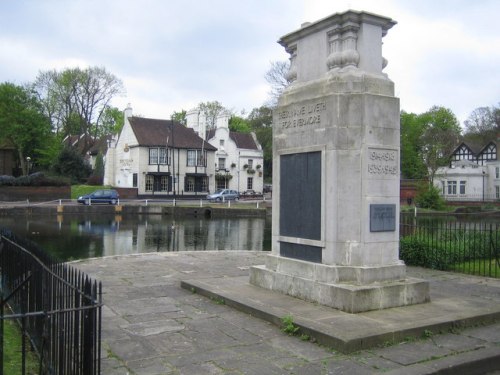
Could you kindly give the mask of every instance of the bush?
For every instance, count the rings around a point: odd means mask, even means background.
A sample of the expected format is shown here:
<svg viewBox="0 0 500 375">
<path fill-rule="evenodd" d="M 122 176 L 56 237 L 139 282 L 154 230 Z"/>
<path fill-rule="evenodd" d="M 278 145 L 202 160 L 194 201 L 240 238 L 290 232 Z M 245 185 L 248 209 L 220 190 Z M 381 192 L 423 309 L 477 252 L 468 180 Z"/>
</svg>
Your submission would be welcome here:
<svg viewBox="0 0 500 375">
<path fill-rule="evenodd" d="M 68 177 L 75 183 L 84 181 L 88 178 L 92 171 L 90 165 L 84 161 L 83 157 L 79 154 L 73 149 L 68 147 L 62 150 L 56 163 L 53 167 L 55 172 L 59 175 Z"/>
<path fill-rule="evenodd" d="M 27 176 L 22 176 L 15 178 L 11 176 L 0 176 L 0 186 L 66 186 L 70 184 L 69 179 L 62 177 L 50 177 L 46 176 L 41 172 L 37 172 Z"/>
<path fill-rule="evenodd" d="M 400 258 L 408 265 L 417 266 L 434 269 L 444 270 L 448 269 L 450 265 L 455 263 L 455 257 L 448 254 L 441 247 L 434 244 L 433 248 L 428 240 L 414 236 L 405 237 L 400 239 Z"/>
<path fill-rule="evenodd" d="M 442 197 L 441 197 L 439 189 L 436 187 L 428 184 L 424 184 L 419 187 L 415 200 L 417 207 L 437 210 L 441 210 L 445 208 L 446 204 Z"/>
</svg>

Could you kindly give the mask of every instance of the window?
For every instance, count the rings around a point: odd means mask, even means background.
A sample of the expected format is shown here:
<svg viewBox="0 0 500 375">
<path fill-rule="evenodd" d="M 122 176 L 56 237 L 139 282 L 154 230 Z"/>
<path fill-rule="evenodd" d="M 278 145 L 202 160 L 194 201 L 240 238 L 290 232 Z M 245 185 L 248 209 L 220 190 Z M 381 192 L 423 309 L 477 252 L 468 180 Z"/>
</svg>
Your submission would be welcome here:
<svg viewBox="0 0 500 375">
<path fill-rule="evenodd" d="M 188 150 L 187 153 L 187 166 L 206 166 L 206 151 L 196 150 Z"/>
<path fill-rule="evenodd" d="M 218 161 L 218 168 L 220 169 L 224 169 L 226 168 L 225 164 L 225 160 L 227 159 L 223 158 L 219 158 Z"/>
<path fill-rule="evenodd" d="M 460 181 L 459 193 L 462 195 L 466 194 L 465 193 L 466 187 L 466 181 Z"/>
<path fill-rule="evenodd" d="M 498 186 L 495 186 L 495 195 L 496 199 L 500 199 L 500 186 L 496 185 Z"/>
<path fill-rule="evenodd" d="M 185 182 L 186 191 L 191 192 L 195 191 L 194 190 L 195 184 L 195 178 L 191 176 L 187 177 L 186 178 L 186 184 Z"/>
<path fill-rule="evenodd" d="M 253 169 L 253 161 L 252 159 L 248 159 L 248 169 Z"/>
<path fill-rule="evenodd" d="M 446 189 L 445 181 L 443 181 L 441 182 L 442 186 L 442 195 L 445 195 Z"/>
<path fill-rule="evenodd" d="M 168 164 L 168 160 L 167 149 L 165 148 L 160 148 L 159 150 L 160 164 Z"/>
<path fill-rule="evenodd" d="M 138 176 L 137 173 L 133 173 L 133 187 L 137 187 L 138 180 Z"/>
<path fill-rule="evenodd" d="M 219 143 L 220 145 L 220 149 L 223 150 L 224 150 L 225 141 L 222 139 L 220 139 Z"/>
<path fill-rule="evenodd" d="M 456 195 L 457 193 L 457 182 L 455 181 L 448 181 L 448 195 Z"/>
<path fill-rule="evenodd" d="M 168 176 L 164 175 L 162 176 L 161 177 L 161 181 L 160 183 L 161 187 L 161 191 L 168 191 Z"/>
<path fill-rule="evenodd" d="M 253 177 L 248 177 L 247 180 L 247 188 L 248 190 L 252 190 L 253 188 Z"/>
<path fill-rule="evenodd" d="M 201 182 L 201 190 L 204 191 L 208 191 L 208 177 L 202 177 Z"/>
<path fill-rule="evenodd" d="M 167 152 L 167 148 L 150 148 L 149 151 L 149 164 L 151 165 L 164 164 L 168 164 Z"/>
<path fill-rule="evenodd" d="M 154 177 L 151 175 L 146 175 L 145 186 L 145 190 L 148 191 L 153 191 Z"/>
<path fill-rule="evenodd" d="M 500 178 L 500 167 L 495 167 L 495 178 L 498 178 L 496 179 Z"/>
<path fill-rule="evenodd" d="M 149 151 L 149 164 L 158 164 L 158 148 L 150 148 Z"/>
</svg>

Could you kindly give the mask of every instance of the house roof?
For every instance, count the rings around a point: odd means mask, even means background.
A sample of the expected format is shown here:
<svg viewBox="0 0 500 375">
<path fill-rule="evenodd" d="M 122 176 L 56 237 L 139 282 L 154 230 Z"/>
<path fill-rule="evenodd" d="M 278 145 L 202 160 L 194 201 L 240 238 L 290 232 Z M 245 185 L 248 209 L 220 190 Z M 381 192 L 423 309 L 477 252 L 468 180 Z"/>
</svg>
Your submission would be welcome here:
<svg viewBox="0 0 500 375">
<path fill-rule="evenodd" d="M 255 141 L 254 137 L 249 133 L 245 133 L 230 131 L 229 134 L 230 139 L 233 140 L 238 148 L 242 149 L 259 150 L 259 148 Z M 207 138 L 210 139 L 214 137 L 216 130 L 212 129 L 207 132 Z"/>
<path fill-rule="evenodd" d="M 138 117 L 129 117 L 128 119 L 134 133 L 140 146 L 145 146 L 149 147 L 158 146 L 166 146 L 183 149 L 199 149 L 203 148 L 208 151 L 216 151 L 217 149 L 201 138 L 190 128 L 184 126 L 179 123 L 169 120 L 153 119 Z"/>
<path fill-rule="evenodd" d="M 234 141 L 238 148 L 245 149 L 249 149 L 258 150 L 258 147 L 252 135 L 253 134 L 246 133 L 234 132 L 230 132 L 230 138 Z"/>
</svg>

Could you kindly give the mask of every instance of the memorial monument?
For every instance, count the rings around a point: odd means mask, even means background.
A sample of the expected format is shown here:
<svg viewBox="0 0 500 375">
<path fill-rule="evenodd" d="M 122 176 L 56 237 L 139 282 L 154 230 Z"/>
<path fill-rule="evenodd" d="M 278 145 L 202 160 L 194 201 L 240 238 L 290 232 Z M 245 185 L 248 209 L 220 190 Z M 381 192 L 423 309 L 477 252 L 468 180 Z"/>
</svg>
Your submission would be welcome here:
<svg viewBox="0 0 500 375">
<path fill-rule="evenodd" d="M 273 116 L 273 198 L 272 253 L 266 257 L 266 265 L 251 267 L 249 283 L 352 313 L 429 302 L 429 286 L 427 281 L 407 277 L 405 264 L 399 258 L 399 205 L 400 117 L 399 100 L 394 95 L 394 84 L 383 71 L 387 63 L 382 54 L 382 39 L 396 22 L 388 18 L 364 12 L 349 11 L 332 15 L 313 23 L 306 23 L 298 30 L 282 37 L 279 42 L 290 55 L 289 86 L 282 95 Z"/>
</svg>

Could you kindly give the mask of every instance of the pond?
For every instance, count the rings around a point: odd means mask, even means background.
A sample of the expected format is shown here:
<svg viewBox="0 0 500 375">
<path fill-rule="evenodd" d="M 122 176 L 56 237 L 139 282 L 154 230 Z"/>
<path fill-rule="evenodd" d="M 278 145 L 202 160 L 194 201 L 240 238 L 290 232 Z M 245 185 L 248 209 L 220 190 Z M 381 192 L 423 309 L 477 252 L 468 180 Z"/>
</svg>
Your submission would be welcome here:
<svg viewBox="0 0 500 375">
<path fill-rule="evenodd" d="M 60 260 L 65 261 L 96 257 L 154 252 L 221 250 L 242 250 L 269 251 L 271 247 L 271 217 L 261 218 L 199 218 L 187 217 L 175 218 L 158 215 L 140 215 L 136 217 L 116 215 L 52 215 L 50 216 L 22 216 L 0 217 L 0 227 L 6 227 L 13 231 L 16 235 L 27 238 L 38 244 L 52 255 Z"/>
</svg>

